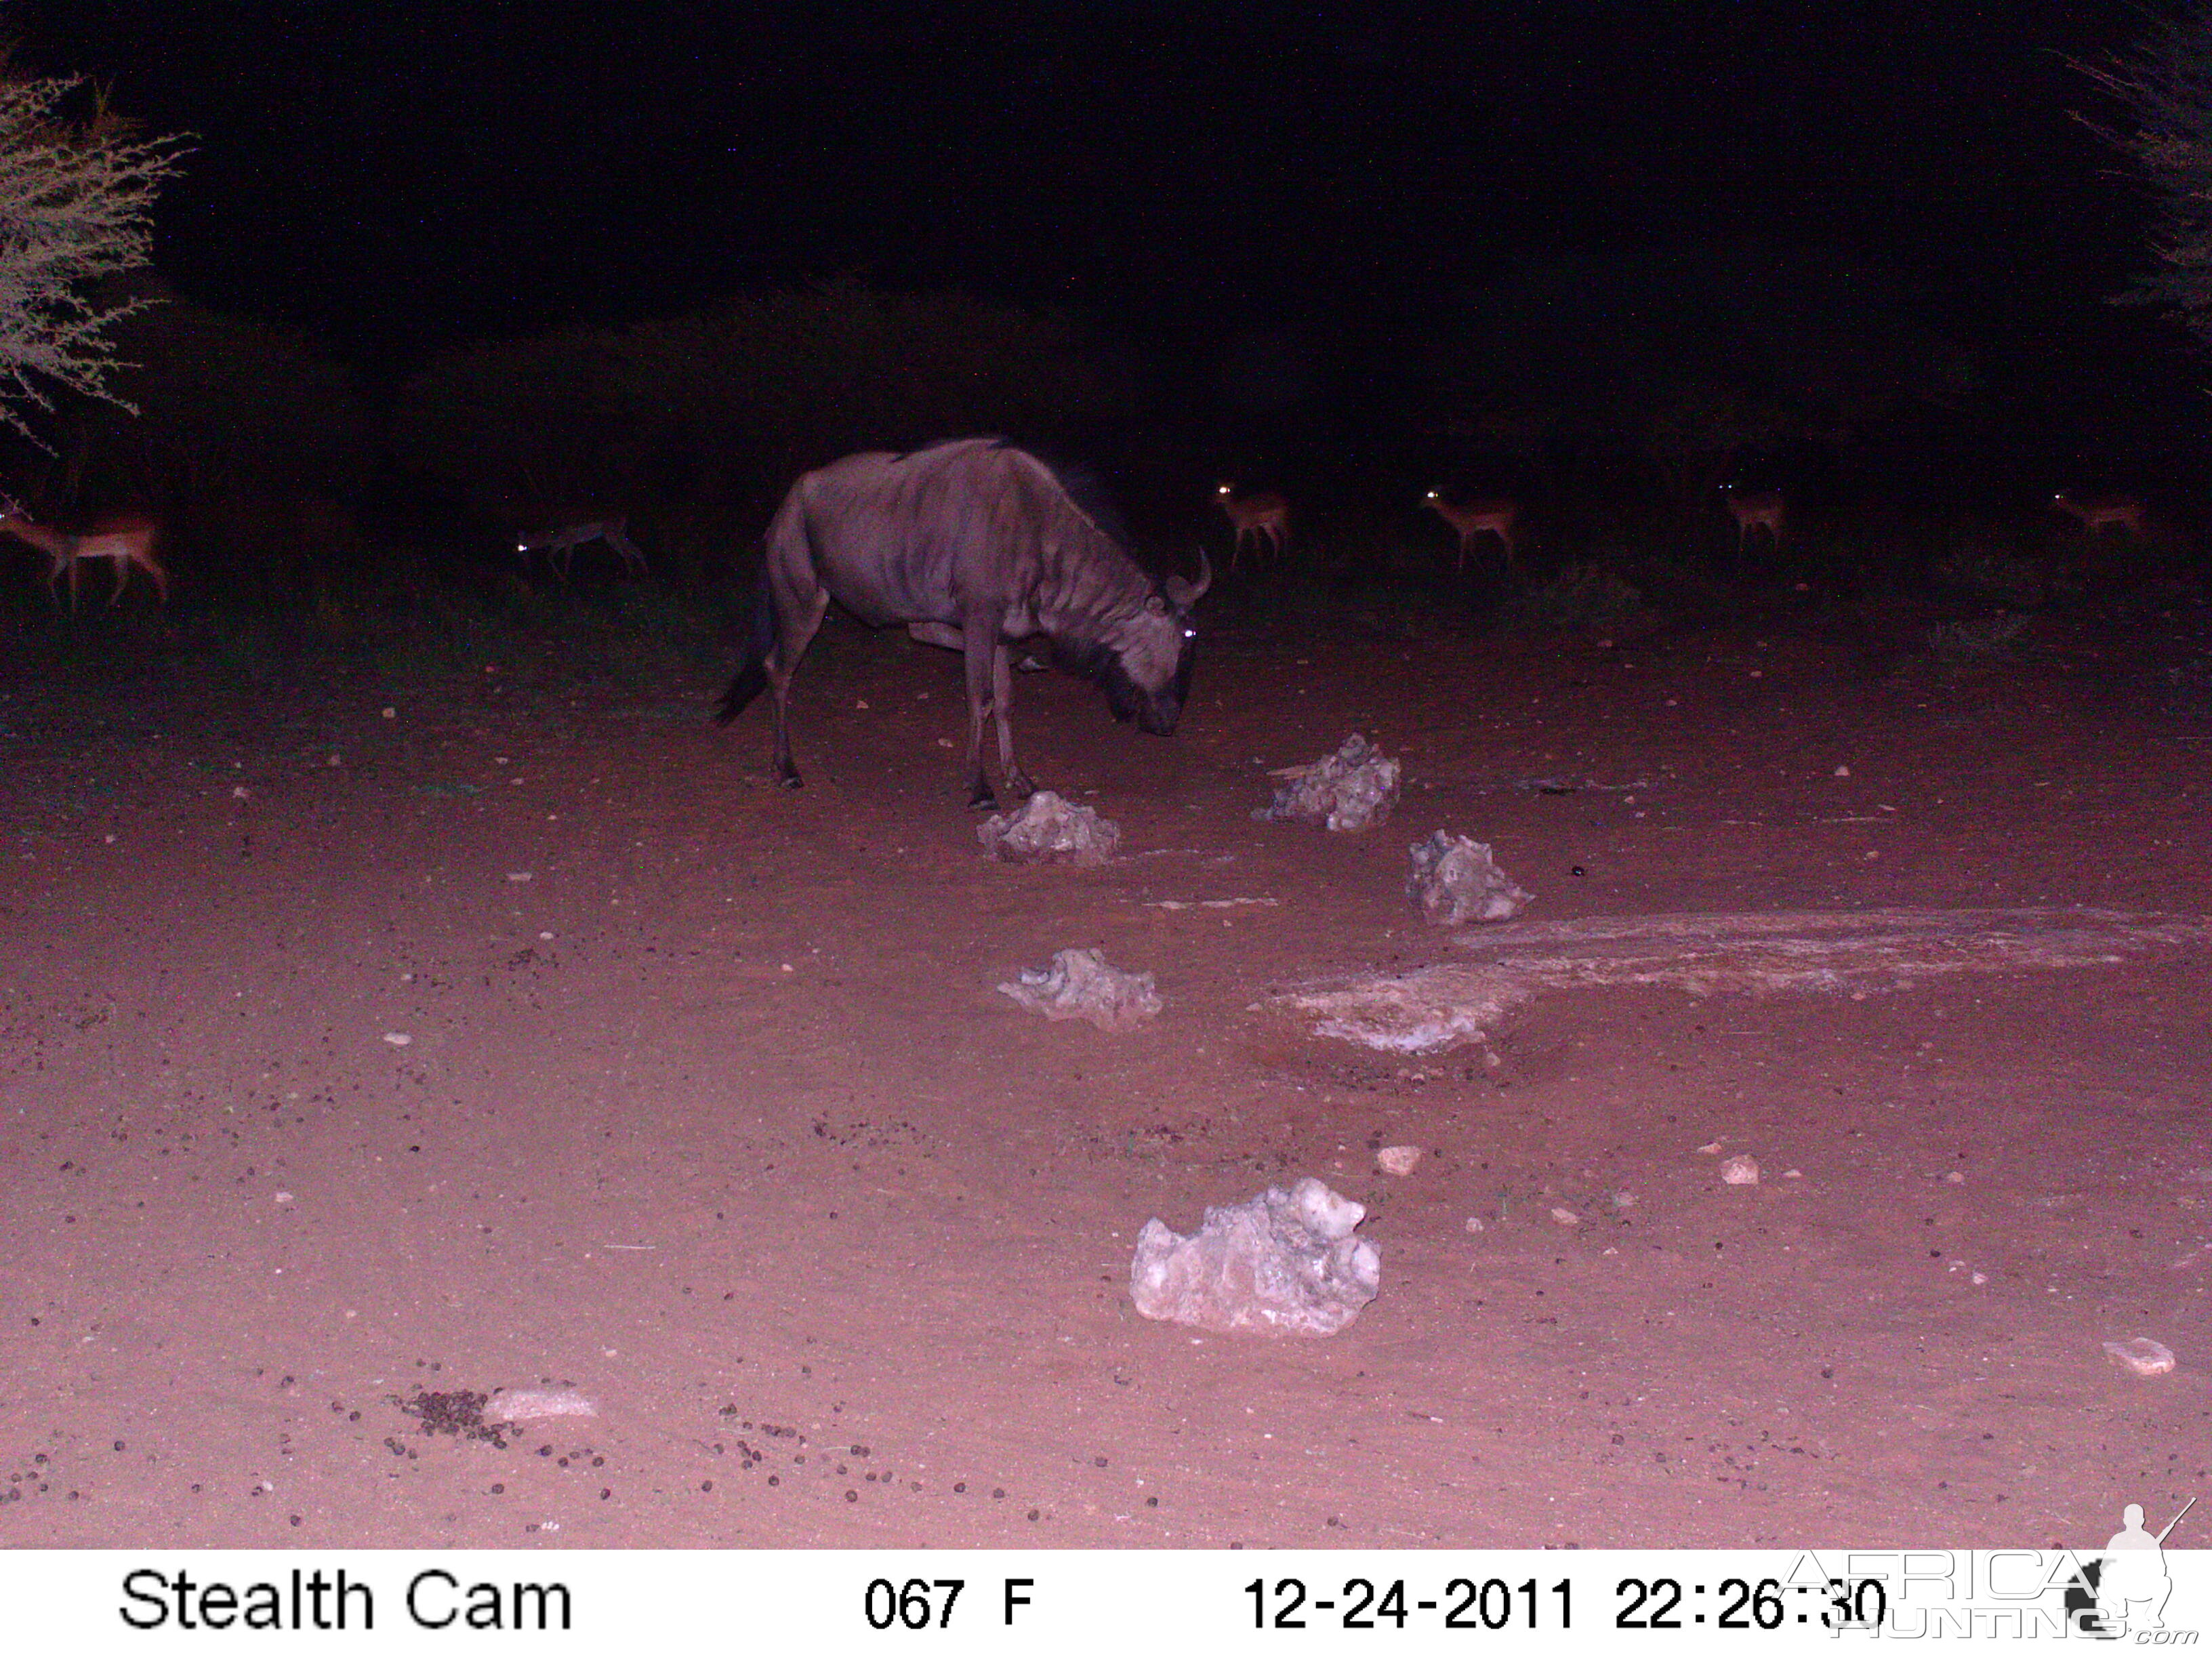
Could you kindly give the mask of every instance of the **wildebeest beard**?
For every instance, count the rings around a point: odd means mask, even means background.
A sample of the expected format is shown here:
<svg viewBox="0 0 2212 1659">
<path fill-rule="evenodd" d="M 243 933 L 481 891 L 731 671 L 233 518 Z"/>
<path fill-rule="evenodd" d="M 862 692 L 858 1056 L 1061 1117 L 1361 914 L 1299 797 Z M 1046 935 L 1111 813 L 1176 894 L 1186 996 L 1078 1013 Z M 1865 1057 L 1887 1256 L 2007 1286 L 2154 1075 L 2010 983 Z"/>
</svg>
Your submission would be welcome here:
<svg viewBox="0 0 2212 1659">
<path fill-rule="evenodd" d="M 1055 660 L 1065 669 L 1100 686 L 1117 721 L 1134 721 L 1142 731 L 1153 735 L 1171 735 L 1188 694 L 1194 659 L 1195 645 L 1185 643 L 1172 681 L 1158 692 L 1149 692 L 1127 673 L 1118 652 L 1098 640 L 1079 642 L 1054 641 L 1053 648 Z"/>
</svg>

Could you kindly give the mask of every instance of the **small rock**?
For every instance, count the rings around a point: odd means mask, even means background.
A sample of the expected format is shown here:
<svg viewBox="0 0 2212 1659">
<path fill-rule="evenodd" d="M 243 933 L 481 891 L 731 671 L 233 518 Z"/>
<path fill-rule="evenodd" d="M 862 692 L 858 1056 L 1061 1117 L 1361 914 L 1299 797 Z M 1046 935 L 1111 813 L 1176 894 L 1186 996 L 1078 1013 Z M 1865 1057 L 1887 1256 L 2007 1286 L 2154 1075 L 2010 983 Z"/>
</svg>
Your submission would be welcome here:
<svg viewBox="0 0 2212 1659">
<path fill-rule="evenodd" d="M 1286 769 L 1278 774 L 1288 780 L 1277 791 L 1272 806 L 1253 814 L 1256 818 L 1322 822 L 1333 832 L 1354 832 L 1386 821 L 1400 797 L 1401 763 L 1381 754 L 1361 733 L 1347 737 L 1336 753 L 1309 765 Z"/>
<path fill-rule="evenodd" d="M 1464 1231 L 1471 1234 L 1479 1234 L 1486 1231 L 1486 1223 L 1481 1217 L 1468 1217 L 1463 1224 Z"/>
<path fill-rule="evenodd" d="M 1386 1173 L 1398 1176 L 1409 1176 L 1418 1165 L 1424 1154 L 1422 1147 L 1411 1146 L 1394 1146 L 1381 1149 L 1377 1154 L 1377 1164 Z"/>
<path fill-rule="evenodd" d="M 1832 776 L 1838 778 L 1849 778 L 1851 775 L 1848 766 L 1839 764 L 1833 769 Z"/>
<path fill-rule="evenodd" d="M 1352 1322 L 1379 1291 L 1380 1255 L 1372 1243 L 1352 1237 L 1365 1209 L 1313 1177 L 1304 1177 L 1288 1191 L 1275 1187 L 1242 1204 L 1207 1207 L 1200 1231 L 1186 1238 L 1154 1217 L 1140 1231 L 1129 1278 L 1132 1299 L 1141 1315 L 1219 1332 L 1263 1331 L 1326 1337 Z"/>
<path fill-rule="evenodd" d="M 518 1389 L 496 1392 L 483 1412 L 486 1421 L 519 1422 L 562 1417 L 596 1417 L 596 1403 L 575 1389 Z"/>
<path fill-rule="evenodd" d="M 1720 1167 L 1720 1178 L 1726 1184 L 1735 1186 L 1758 1185 L 1760 1180 L 1759 1166 L 1754 1158 L 1747 1155 L 1737 1155 L 1726 1159 Z"/>
<path fill-rule="evenodd" d="M 2107 1341 L 2102 1345 L 2106 1352 L 2124 1369 L 2137 1376 L 2148 1377 L 2169 1373 L 2176 1368 L 2177 1361 L 2172 1351 L 2161 1343 L 2146 1337 L 2139 1337 L 2125 1342 Z"/>
<path fill-rule="evenodd" d="M 1953 1170 L 1945 1173 L 1942 1178 L 1947 1184 L 1963 1185 L 1966 1178 L 1961 1171 Z"/>
<path fill-rule="evenodd" d="M 1722 1151 L 1722 1142 L 1716 1140 L 1698 1146 L 1695 1150 L 1701 1155 L 1716 1156 Z"/>
<path fill-rule="evenodd" d="M 1109 861 L 1117 851 L 1122 836 L 1118 826 L 1087 806 L 1069 802 L 1052 791 L 1036 791 L 1016 812 L 992 816 L 975 830 L 986 854 L 1006 862 L 1054 863 L 1093 866 Z"/>
<path fill-rule="evenodd" d="M 1002 982 L 996 988 L 1024 1006 L 1054 1019 L 1082 1018 L 1108 1031 L 1127 1031 L 1157 1016 L 1163 1007 L 1152 972 L 1127 973 L 1110 968 L 1099 951 L 1084 949 L 1068 949 L 1057 951 L 1048 969 L 1021 969 L 1018 981 Z"/>
<path fill-rule="evenodd" d="M 1407 894 L 1431 922 L 1443 926 L 1510 920 L 1534 897 L 1494 864 L 1491 846 L 1439 829 L 1425 842 L 1410 848 L 1412 867 L 1407 884 Z"/>
<path fill-rule="evenodd" d="M 1572 1210 L 1559 1206 L 1553 1206 L 1550 1210 L 1550 1214 L 1554 1222 L 1564 1226 L 1580 1225 L 1581 1217 Z"/>
<path fill-rule="evenodd" d="M 404 1033 L 394 1032 L 386 1032 L 383 1036 L 383 1041 L 392 1046 L 404 1048 L 410 1045 L 412 1041 L 411 1036 Z"/>
</svg>

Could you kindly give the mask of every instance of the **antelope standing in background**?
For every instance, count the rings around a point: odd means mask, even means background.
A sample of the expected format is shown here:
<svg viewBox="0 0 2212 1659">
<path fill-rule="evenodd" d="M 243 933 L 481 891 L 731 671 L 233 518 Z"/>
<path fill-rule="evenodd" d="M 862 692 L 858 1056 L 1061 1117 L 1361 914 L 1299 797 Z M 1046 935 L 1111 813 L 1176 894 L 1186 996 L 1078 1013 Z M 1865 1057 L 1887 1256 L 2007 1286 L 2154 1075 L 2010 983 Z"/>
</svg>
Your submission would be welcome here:
<svg viewBox="0 0 2212 1659">
<path fill-rule="evenodd" d="M 1218 484 L 1216 499 L 1236 528 L 1230 569 L 1233 573 L 1247 536 L 1254 537 L 1279 556 L 1286 544 L 1289 504 L 1281 495 L 1266 491 L 1239 498 L 1230 483 Z"/>
<path fill-rule="evenodd" d="M 2078 520 L 2092 538 L 2107 526 L 2117 526 L 2137 539 L 2145 538 L 2144 504 L 2139 497 L 2124 495 L 2100 495 L 2079 497 L 2063 490 L 2054 496 L 2051 507 Z"/>
<path fill-rule="evenodd" d="M 1764 529 L 1769 536 L 1774 550 L 1779 552 L 1783 541 L 1787 516 L 1786 497 L 1778 489 L 1744 494 L 1735 484 L 1723 485 L 1723 500 L 1738 527 L 1740 556 L 1747 551 L 1749 535 L 1754 528 Z"/>
<path fill-rule="evenodd" d="M 547 554 L 547 566 L 566 583 L 571 578 L 576 547 L 601 539 L 619 556 L 626 568 L 641 581 L 649 574 L 644 555 L 627 536 L 627 518 L 612 518 L 601 520 L 571 524 L 517 538 L 516 556 L 526 561 L 540 550 Z"/>
<path fill-rule="evenodd" d="M 1457 571 L 1464 572 L 1470 546 L 1476 536 L 1486 532 L 1496 535 L 1503 544 L 1507 569 L 1517 574 L 1517 552 L 1516 531 L 1520 513 L 1518 502 L 1504 498 L 1482 499 L 1455 506 L 1445 501 L 1437 489 L 1427 490 L 1425 501 L 1458 534 Z"/>
<path fill-rule="evenodd" d="M 155 583 L 161 603 L 167 603 L 168 578 L 153 550 L 159 530 L 157 521 L 144 514 L 118 514 L 101 519 L 83 534 L 71 535 L 33 522 L 13 501 L 0 496 L 0 535 L 11 535 L 45 553 L 51 562 L 47 580 L 50 598 L 59 610 L 58 581 L 65 571 L 70 578 L 70 611 L 76 611 L 81 567 L 89 561 L 108 561 L 115 566 L 116 581 L 108 603 L 111 608 L 121 599 L 132 567 L 143 568 Z"/>
</svg>

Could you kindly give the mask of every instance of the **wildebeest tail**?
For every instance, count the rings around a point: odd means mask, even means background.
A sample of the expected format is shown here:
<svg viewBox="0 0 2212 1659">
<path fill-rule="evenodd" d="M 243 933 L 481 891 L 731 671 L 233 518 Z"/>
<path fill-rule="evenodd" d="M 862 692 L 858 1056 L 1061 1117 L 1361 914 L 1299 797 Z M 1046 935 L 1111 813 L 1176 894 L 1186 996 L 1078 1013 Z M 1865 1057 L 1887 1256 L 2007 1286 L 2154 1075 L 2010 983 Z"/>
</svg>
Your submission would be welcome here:
<svg viewBox="0 0 2212 1659">
<path fill-rule="evenodd" d="M 763 557 L 757 581 L 753 614 L 738 669 L 719 703 L 715 716 L 717 725 L 726 725 L 732 721 L 769 684 L 765 665 L 775 645 L 776 628 L 768 562 Z"/>
</svg>

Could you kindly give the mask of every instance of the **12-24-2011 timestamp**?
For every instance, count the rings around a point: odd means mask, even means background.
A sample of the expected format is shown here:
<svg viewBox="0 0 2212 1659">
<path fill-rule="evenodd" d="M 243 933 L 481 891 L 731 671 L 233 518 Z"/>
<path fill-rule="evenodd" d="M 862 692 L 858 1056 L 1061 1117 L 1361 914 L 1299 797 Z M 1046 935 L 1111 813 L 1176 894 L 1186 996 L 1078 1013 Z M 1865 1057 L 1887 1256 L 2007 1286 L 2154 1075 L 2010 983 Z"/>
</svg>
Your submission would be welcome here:
<svg viewBox="0 0 2212 1659">
<path fill-rule="evenodd" d="M 1543 1591 L 1533 1577 L 1516 1585 L 1502 1579 L 1462 1577 L 1448 1580 L 1440 1596 L 1409 1596 L 1405 1580 L 1346 1579 L 1335 1595 L 1312 1595 L 1302 1578 L 1255 1579 L 1243 1588 L 1252 1600 L 1255 1628 L 1302 1629 L 1311 1624 L 1334 1623 L 1344 1629 L 1406 1628 L 1408 1621 L 1439 1618 L 1445 1629 L 1491 1630 L 1571 1627 L 1571 1583 L 1564 1578 Z"/>
<path fill-rule="evenodd" d="M 1543 1588 L 1534 1577 L 1519 1583 L 1467 1576 L 1449 1579 L 1439 1595 L 1425 1596 L 1408 1591 L 1405 1579 L 1348 1578 L 1334 1594 L 1319 1593 L 1301 1578 L 1255 1579 L 1243 1588 L 1251 1600 L 1255 1628 L 1295 1629 L 1331 1624 L 1345 1629 L 1403 1628 L 1434 1619 L 1448 1630 L 1571 1629 L 1572 1584 L 1566 1577 Z M 1787 1625 L 1818 1624 L 1831 1628 L 1874 1628 L 1884 1622 L 1887 1596 L 1879 1579 L 1814 1583 L 1729 1577 L 1686 1586 L 1676 1579 L 1629 1577 L 1616 1584 L 1615 1628 L 1674 1631 L 1688 1626 L 1771 1631 Z"/>
</svg>

